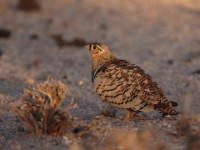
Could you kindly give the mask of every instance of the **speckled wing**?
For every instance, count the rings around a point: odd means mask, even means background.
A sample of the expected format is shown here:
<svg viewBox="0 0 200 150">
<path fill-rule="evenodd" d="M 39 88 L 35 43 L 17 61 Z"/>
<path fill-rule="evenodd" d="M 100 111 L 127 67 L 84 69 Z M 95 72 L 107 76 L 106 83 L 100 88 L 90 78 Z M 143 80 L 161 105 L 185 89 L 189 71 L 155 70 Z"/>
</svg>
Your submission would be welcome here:
<svg viewBox="0 0 200 150">
<path fill-rule="evenodd" d="M 161 88 L 157 84 L 157 83 L 152 81 L 151 77 L 147 74 L 139 67 L 133 64 L 129 64 L 129 62 L 122 60 L 116 60 L 106 64 L 102 66 L 93 72 L 93 79 L 96 92 L 100 97 L 104 101 L 114 106 L 122 108 L 131 109 L 135 111 L 140 111 L 147 112 L 151 111 L 155 109 L 165 114 L 170 114 L 177 113 L 174 108 L 177 104 L 166 99 Z"/>
</svg>

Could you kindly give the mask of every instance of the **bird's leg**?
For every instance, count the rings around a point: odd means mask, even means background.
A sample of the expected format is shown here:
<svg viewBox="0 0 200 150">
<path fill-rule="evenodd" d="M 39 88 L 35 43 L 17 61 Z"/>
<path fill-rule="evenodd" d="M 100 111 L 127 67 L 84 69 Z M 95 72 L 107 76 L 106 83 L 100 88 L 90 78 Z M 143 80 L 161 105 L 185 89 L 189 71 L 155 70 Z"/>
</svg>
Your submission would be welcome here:
<svg viewBox="0 0 200 150">
<path fill-rule="evenodd" d="M 124 120 L 128 121 L 129 120 L 137 113 L 132 110 L 128 109 L 126 110 L 128 111 L 126 117 L 125 115 Z"/>
</svg>

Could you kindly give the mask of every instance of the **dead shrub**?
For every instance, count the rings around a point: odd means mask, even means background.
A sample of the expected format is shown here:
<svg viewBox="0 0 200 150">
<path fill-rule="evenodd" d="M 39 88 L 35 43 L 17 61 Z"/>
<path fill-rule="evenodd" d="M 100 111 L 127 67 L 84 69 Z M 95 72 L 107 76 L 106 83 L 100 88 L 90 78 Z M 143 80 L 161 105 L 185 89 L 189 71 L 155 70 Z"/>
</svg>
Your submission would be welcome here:
<svg viewBox="0 0 200 150">
<path fill-rule="evenodd" d="M 22 103 L 20 106 L 13 106 L 11 107 L 14 111 L 17 117 L 21 120 L 23 125 L 25 129 L 31 133 L 39 135 L 50 135 L 54 136 L 64 134 L 66 130 L 72 126 L 73 119 L 69 112 L 69 108 L 72 107 L 71 105 L 64 109 L 61 106 L 62 103 L 66 95 L 67 91 L 67 87 L 62 83 L 51 79 L 41 84 L 37 84 L 34 86 L 24 89 L 20 98 Z"/>
</svg>

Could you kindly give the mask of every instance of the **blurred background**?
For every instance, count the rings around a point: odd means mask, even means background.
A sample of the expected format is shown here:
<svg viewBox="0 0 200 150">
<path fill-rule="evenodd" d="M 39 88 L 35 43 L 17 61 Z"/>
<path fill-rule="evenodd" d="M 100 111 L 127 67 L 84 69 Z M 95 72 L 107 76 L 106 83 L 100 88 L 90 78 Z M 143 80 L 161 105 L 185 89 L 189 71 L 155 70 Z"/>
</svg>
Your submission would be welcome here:
<svg viewBox="0 0 200 150">
<path fill-rule="evenodd" d="M 61 0 L 0 0 L 0 98 L 1 104 L 18 104 L 19 93 L 27 86 L 36 82 L 45 81 L 49 76 L 60 80 L 69 86 L 70 91 L 69 98 L 75 96 L 75 101 L 79 104 L 80 110 L 74 111 L 75 116 L 85 119 L 89 119 L 100 113 L 107 105 L 101 102 L 95 94 L 91 82 L 91 68 L 89 52 L 84 46 L 86 43 L 95 42 L 99 42 L 106 43 L 111 49 L 113 53 L 121 59 L 125 59 L 142 67 L 148 73 L 161 85 L 167 96 L 179 103 L 178 110 L 182 110 L 186 100 L 191 113 L 196 114 L 200 113 L 200 105 L 199 101 L 200 91 L 200 0 L 122 0 Z M 5 127 L 2 127 L 1 134 L 2 139 L 18 135 L 15 130 L 17 125 L 11 124 L 12 120 L 4 123 Z M 14 118 L 13 114 L 6 111 L 2 110 L 0 115 L 2 119 Z M 10 135 L 14 132 L 17 134 Z"/>
</svg>

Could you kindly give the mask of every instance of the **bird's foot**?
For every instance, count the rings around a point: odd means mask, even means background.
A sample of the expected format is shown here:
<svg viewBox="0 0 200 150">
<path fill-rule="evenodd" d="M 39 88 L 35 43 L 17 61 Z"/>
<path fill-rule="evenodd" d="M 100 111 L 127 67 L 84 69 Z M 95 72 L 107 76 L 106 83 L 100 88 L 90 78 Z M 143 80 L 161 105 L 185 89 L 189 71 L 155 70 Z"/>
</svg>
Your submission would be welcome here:
<svg viewBox="0 0 200 150">
<path fill-rule="evenodd" d="M 137 113 L 131 110 L 126 110 L 128 111 L 126 116 L 124 118 L 125 121 L 129 121 L 133 118 L 132 117 Z"/>
</svg>

